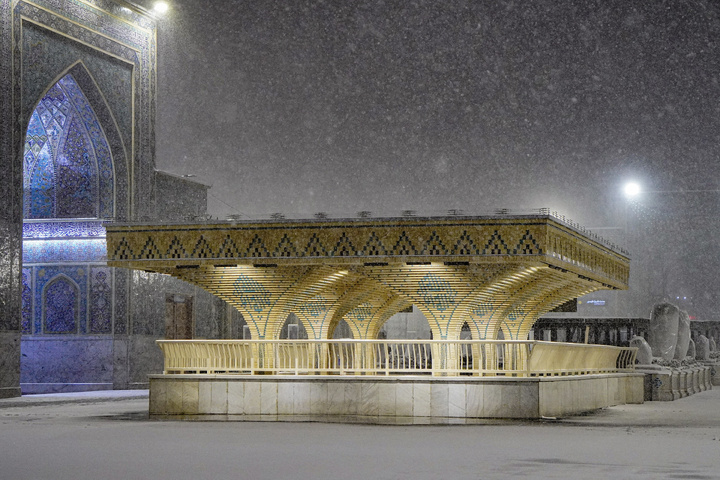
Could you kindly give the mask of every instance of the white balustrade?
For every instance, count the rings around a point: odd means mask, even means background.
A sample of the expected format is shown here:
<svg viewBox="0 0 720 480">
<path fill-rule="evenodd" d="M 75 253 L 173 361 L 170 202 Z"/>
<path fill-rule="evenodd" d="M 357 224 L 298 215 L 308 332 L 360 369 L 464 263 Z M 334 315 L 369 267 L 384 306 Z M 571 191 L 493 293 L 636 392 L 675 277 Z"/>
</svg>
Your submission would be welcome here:
<svg viewBox="0 0 720 480">
<path fill-rule="evenodd" d="M 461 375 L 492 376 L 539 376 L 608 373 L 633 371 L 637 348 L 553 342 L 501 340 L 157 340 L 164 354 L 164 374 L 271 374 L 294 375 L 304 374 L 425 375 L 456 376 Z"/>
</svg>

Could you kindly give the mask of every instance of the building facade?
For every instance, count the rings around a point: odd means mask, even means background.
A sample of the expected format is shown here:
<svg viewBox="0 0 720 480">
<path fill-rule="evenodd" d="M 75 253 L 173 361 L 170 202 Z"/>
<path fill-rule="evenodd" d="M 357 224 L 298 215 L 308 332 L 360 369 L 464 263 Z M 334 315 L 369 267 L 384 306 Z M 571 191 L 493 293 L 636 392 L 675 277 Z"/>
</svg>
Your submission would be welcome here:
<svg viewBox="0 0 720 480">
<path fill-rule="evenodd" d="M 189 285 L 163 276 L 107 267 L 104 228 L 108 222 L 174 220 L 205 214 L 207 186 L 155 170 L 156 26 L 152 15 L 138 7 L 121 1 L 45 0 L 1 0 L 0 5 L 0 161 L 3 173 L 0 183 L 0 398 L 30 393 L 144 386 L 147 374 L 161 368 L 161 356 L 153 341 L 164 336 L 175 315 L 181 315 L 193 336 L 230 336 L 232 318 L 223 302 Z M 181 303 L 190 309 L 174 308 Z M 197 316 L 207 320 L 196 324 Z"/>
</svg>

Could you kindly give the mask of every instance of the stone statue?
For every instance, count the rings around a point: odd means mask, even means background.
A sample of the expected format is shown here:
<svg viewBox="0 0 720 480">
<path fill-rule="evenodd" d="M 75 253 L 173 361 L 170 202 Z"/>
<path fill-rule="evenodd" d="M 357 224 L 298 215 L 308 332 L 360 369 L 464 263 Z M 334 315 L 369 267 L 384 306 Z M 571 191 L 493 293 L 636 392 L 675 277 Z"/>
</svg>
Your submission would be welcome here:
<svg viewBox="0 0 720 480">
<path fill-rule="evenodd" d="M 691 338 L 689 344 L 689 345 L 687 353 L 687 356 L 692 358 L 696 358 L 696 347 L 695 343 Z"/>
<path fill-rule="evenodd" d="M 696 343 L 696 354 L 695 358 L 701 361 L 710 359 L 710 346 L 708 338 L 703 335 L 700 335 Z"/>
<path fill-rule="evenodd" d="M 691 336 L 689 314 L 685 311 L 680 309 L 679 313 L 678 328 L 677 342 L 674 354 L 674 359 L 681 361 L 685 359 L 687 354 L 688 349 Z"/>
<path fill-rule="evenodd" d="M 712 337 L 711 336 L 709 340 L 710 344 L 710 352 L 715 352 L 717 349 L 717 347 L 715 339 Z"/>
<path fill-rule="evenodd" d="M 670 361 L 674 358 L 678 335 L 679 313 L 679 309 L 674 305 L 667 303 L 662 303 L 654 306 L 651 316 L 648 334 L 648 342 L 651 348 L 654 357 L 659 357 L 666 361 Z"/>
<path fill-rule="evenodd" d="M 638 364 L 643 365 L 648 365 L 652 364 L 652 351 L 650 346 L 644 338 L 640 336 L 635 336 L 631 338 L 629 343 L 630 347 L 638 347 L 637 357 L 636 357 Z"/>
</svg>

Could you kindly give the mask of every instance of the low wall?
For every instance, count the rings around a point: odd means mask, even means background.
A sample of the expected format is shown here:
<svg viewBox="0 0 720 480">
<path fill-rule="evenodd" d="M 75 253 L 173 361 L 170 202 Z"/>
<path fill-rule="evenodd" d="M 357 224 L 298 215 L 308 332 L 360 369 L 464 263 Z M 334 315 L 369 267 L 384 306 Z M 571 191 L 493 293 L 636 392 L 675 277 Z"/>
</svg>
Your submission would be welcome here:
<svg viewBox="0 0 720 480">
<path fill-rule="evenodd" d="M 711 384 L 714 386 L 720 386 L 720 360 L 716 359 L 712 361 L 704 362 L 703 363 L 710 368 Z"/>
<path fill-rule="evenodd" d="M 671 401 L 686 397 L 703 391 L 712 389 L 714 382 L 714 366 L 704 365 L 698 365 L 690 367 L 676 368 L 663 367 L 652 365 L 642 366 L 637 366 L 637 372 L 645 375 L 644 386 L 644 400 L 649 401 Z"/>
<path fill-rule="evenodd" d="M 156 337 L 141 335 L 25 335 L 21 339 L 20 385 L 23 394 L 56 393 L 119 389 L 137 389 L 148 388 L 147 375 L 162 372 L 163 364 L 162 352 L 155 345 Z"/>
<path fill-rule="evenodd" d="M 499 418 L 530 419 L 570 415 L 618 404 L 643 403 L 643 375 L 624 373 L 580 376 L 517 378 L 489 377 L 465 378 L 461 377 L 307 376 L 161 375 L 150 375 L 150 415 L 157 416 L 242 421 L 310 421 L 388 423 L 469 423 L 476 419 Z"/>
</svg>

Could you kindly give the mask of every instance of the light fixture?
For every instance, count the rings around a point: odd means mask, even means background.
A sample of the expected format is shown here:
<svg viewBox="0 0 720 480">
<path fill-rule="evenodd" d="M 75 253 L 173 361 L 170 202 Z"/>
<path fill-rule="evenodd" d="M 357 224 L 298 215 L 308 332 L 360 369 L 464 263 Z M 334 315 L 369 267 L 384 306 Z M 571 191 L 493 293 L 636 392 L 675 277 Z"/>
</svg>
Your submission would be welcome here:
<svg viewBox="0 0 720 480">
<path fill-rule="evenodd" d="M 159 14 L 163 14 L 167 12 L 169 8 L 169 4 L 163 1 L 160 1 L 155 3 L 153 8 L 155 12 Z"/>
<path fill-rule="evenodd" d="M 630 182 L 626 184 L 625 185 L 623 189 L 625 195 L 629 198 L 635 197 L 641 193 L 641 188 L 639 184 L 635 182 Z"/>
</svg>

